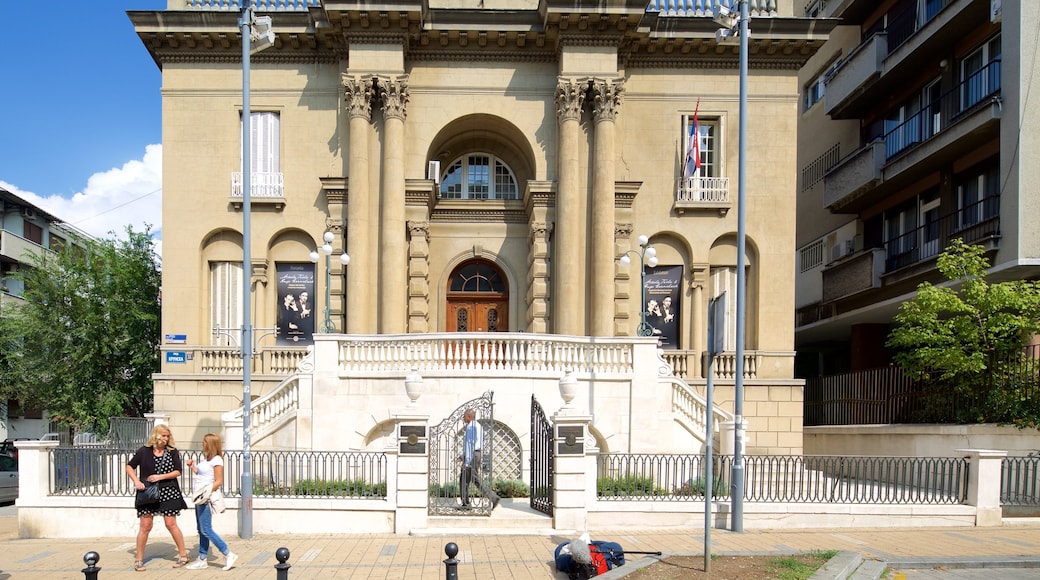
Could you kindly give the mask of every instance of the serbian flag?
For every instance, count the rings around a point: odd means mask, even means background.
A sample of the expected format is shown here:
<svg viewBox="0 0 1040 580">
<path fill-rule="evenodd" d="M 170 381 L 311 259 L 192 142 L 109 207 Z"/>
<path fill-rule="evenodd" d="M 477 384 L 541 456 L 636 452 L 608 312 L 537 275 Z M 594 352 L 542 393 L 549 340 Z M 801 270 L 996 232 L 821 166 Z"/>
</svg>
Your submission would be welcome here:
<svg viewBox="0 0 1040 580">
<path fill-rule="evenodd" d="M 686 155 L 684 162 L 684 169 L 683 173 L 684 177 L 699 177 L 701 162 L 701 140 L 697 113 L 699 110 L 699 98 L 693 115 L 691 131 L 688 137 L 688 145 Z"/>
</svg>

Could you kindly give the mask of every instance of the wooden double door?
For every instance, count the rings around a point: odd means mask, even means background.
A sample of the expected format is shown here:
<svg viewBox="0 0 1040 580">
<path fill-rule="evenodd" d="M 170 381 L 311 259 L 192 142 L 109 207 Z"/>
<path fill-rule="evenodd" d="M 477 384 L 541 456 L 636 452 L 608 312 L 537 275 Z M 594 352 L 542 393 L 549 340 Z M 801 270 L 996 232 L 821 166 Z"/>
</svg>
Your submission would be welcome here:
<svg viewBox="0 0 1040 580">
<path fill-rule="evenodd" d="M 479 297 L 467 296 L 463 298 L 449 298 L 446 331 L 451 332 L 503 332 L 508 330 L 507 312 L 508 314 L 507 301 L 498 296 Z"/>
</svg>

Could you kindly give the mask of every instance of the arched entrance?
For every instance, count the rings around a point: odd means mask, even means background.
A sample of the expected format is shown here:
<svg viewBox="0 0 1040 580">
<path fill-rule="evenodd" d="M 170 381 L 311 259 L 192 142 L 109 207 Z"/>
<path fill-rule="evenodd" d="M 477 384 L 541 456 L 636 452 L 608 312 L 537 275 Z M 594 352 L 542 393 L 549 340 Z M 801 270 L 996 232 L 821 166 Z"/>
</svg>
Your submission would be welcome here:
<svg viewBox="0 0 1040 580">
<path fill-rule="evenodd" d="M 447 289 L 447 312 L 446 331 L 451 332 L 508 332 L 508 287 L 506 279 L 494 264 L 485 260 L 471 260 L 461 264 L 452 272 Z"/>
</svg>

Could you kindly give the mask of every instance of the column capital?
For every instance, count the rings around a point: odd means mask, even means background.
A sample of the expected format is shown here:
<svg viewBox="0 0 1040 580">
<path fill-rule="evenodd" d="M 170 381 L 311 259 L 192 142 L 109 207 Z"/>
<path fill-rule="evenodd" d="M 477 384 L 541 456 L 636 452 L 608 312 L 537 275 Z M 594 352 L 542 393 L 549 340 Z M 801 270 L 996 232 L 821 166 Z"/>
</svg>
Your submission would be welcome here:
<svg viewBox="0 0 1040 580">
<path fill-rule="evenodd" d="M 586 95 L 588 84 L 587 79 L 561 78 L 558 81 L 555 96 L 558 117 L 560 121 L 579 120 L 581 116 L 582 108 Z"/>
<path fill-rule="evenodd" d="M 408 75 L 382 76 L 377 77 L 379 93 L 382 100 L 382 110 L 385 118 L 394 118 L 404 121 L 406 117 L 406 109 L 409 98 L 408 83 Z"/>
<path fill-rule="evenodd" d="M 429 243 L 429 221 L 408 220 L 406 224 L 410 239 L 422 239 Z"/>
<path fill-rule="evenodd" d="M 624 79 L 606 79 L 594 78 L 591 82 L 594 118 L 596 122 L 605 121 L 614 121 L 620 109 L 622 95 L 624 91 Z"/>
<path fill-rule="evenodd" d="M 632 234 L 633 230 L 633 224 L 629 223 L 615 223 L 615 239 L 620 240 L 626 240 L 630 238 Z"/>
<path fill-rule="evenodd" d="M 366 121 L 371 121 L 371 105 L 374 92 L 373 86 L 375 77 L 369 76 L 343 74 L 341 78 L 345 91 L 348 113 L 350 118 L 360 118 Z"/>
</svg>

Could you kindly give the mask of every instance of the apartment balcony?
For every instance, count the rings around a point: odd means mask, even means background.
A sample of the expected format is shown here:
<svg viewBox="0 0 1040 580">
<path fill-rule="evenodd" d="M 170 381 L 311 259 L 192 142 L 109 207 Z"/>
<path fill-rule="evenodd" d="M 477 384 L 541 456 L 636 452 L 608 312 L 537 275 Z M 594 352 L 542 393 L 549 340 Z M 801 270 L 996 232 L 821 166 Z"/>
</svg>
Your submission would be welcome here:
<svg viewBox="0 0 1040 580">
<path fill-rule="evenodd" d="M 916 11 L 890 21 L 886 29 L 866 39 L 848 55 L 845 61 L 826 82 L 825 108 L 832 119 L 850 119 L 862 117 L 865 112 L 874 108 L 876 104 L 922 76 L 931 76 L 939 72 L 935 54 L 944 54 L 961 39 L 969 35 L 989 20 L 989 3 L 976 0 L 928 0 Z"/>
<path fill-rule="evenodd" d="M 672 208 L 680 215 L 688 211 L 716 211 L 724 217 L 732 206 L 729 181 L 729 177 L 685 177 L 678 180 L 675 200 Z"/>
<path fill-rule="evenodd" d="M 285 204 L 283 173 L 279 172 L 251 172 L 250 189 L 250 200 L 252 205 L 269 205 L 280 211 Z M 242 172 L 231 172 L 231 195 L 230 202 L 235 209 L 241 209 L 244 191 Z"/>
<path fill-rule="evenodd" d="M 906 186 L 925 174 L 939 169 L 983 144 L 999 137 L 1001 110 L 1001 60 L 995 60 L 899 125 L 891 129 L 881 138 L 865 145 L 842 160 L 824 176 L 824 206 L 834 213 L 857 213 L 881 200 L 890 193 Z"/>
<path fill-rule="evenodd" d="M 44 249 L 42 246 L 6 230 L 0 230 L 0 261 L 20 263 L 26 263 L 29 254 L 39 255 Z"/>
<path fill-rule="evenodd" d="M 854 255 L 832 264 L 822 271 L 823 287 L 823 303 L 830 303 L 866 291 L 881 287 L 881 276 L 883 272 L 885 261 L 885 252 L 881 249 L 872 249 Z"/>
<path fill-rule="evenodd" d="M 824 175 L 824 207 L 835 212 L 844 209 L 878 186 L 882 181 L 885 158 L 885 142 L 880 140 L 869 143 L 851 154 Z"/>
</svg>

